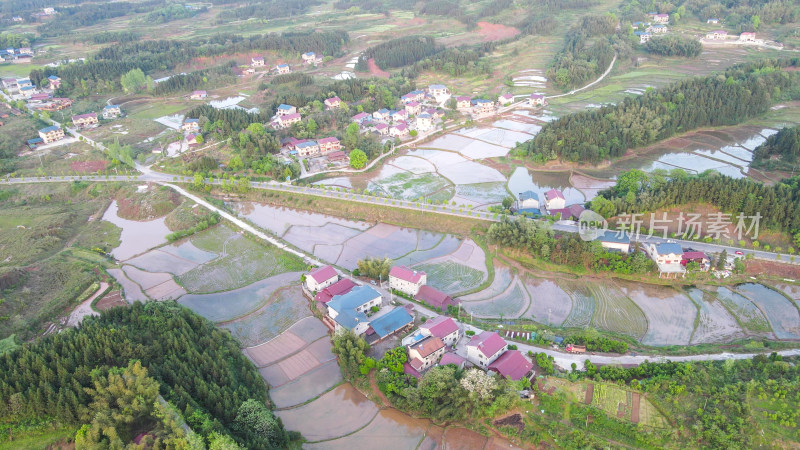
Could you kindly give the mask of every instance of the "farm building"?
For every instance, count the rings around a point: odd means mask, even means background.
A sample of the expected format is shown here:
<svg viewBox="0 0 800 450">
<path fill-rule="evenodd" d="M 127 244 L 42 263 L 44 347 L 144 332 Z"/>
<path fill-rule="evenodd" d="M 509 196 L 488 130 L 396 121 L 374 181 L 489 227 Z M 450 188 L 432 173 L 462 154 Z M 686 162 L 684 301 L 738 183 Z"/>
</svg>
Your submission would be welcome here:
<svg viewBox="0 0 800 450">
<path fill-rule="evenodd" d="M 406 124 L 404 123 L 400 123 L 391 126 L 389 130 L 390 136 L 395 137 L 399 137 L 397 138 L 408 136 L 410 132 Z"/>
<path fill-rule="evenodd" d="M 485 369 L 501 355 L 507 350 L 507 343 L 495 332 L 485 331 L 477 335 L 473 336 L 466 346 L 467 352 L 467 360 L 476 365 Z"/>
<path fill-rule="evenodd" d="M 525 191 L 518 194 L 519 200 L 518 205 L 518 209 L 539 208 L 539 199 L 538 194 L 532 191 Z"/>
<path fill-rule="evenodd" d="M 509 350 L 504 353 L 488 366 L 489 370 L 497 373 L 501 376 L 516 381 L 520 380 L 530 375 L 533 365 L 530 360 L 523 355 L 519 350 Z"/>
<path fill-rule="evenodd" d="M 456 306 L 457 304 L 450 296 L 428 285 L 424 285 L 419 288 L 419 292 L 415 295 L 415 299 L 441 311 L 446 311 L 449 305 Z"/>
<path fill-rule="evenodd" d="M 394 309 L 370 322 L 366 332 L 367 336 L 367 341 L 372 344 L 380 341 L 394 334 L 408 329 L 413 326 L 414 318 L 405 307 L 396 307 Z"/>
<path fill-rule="evenodd" d="M 707 24 L 719 24 L 719 19 L 715 18 L 711 18 L 707 19 Z"/>
<path fill-rule="evenodd" d="M 65 136 L 64 132 L 62 128 L 58 126 L 51 126 L 39 130 L 38 133 L 44 144 L 48 144 L 59 140 L 64 138 Z"/>
<path fill-rule="evenodd" d="M 408 347 L 408 360 L 412 367 L 419 372 L 422 372 L 434 365 L 445 352 L 446 348 L 444 343 L 440 338 L 433 336 L 429 336 L 414 344 Z"/>
<path fill-rule="evenodd" d="M 306 288 L 312 292 L 317 292 L 337 282 L 339 278 L 339 275 L 333 267 L 328 265 L 316 269 L 310 272 L 305 278 Z"/>
<path fill-rule="evenodd" d="M 408 103 L 412 101 L 419 102 L 423 101 L 425 97 L 425 92 L 421 90 L 414 90 L 402 96 L 401 99 L 404 103 Z"/>
<path fill-rule="evenodd" d="M 293 114 L 287 114 L 278 116 L 272 123 L 275 128 L 283 129 L 291 127 L 292 123 L 297 123 L 301 121 L 301 116 L 298 112 Z"/>
<path fill-rule="evenodd" d="M 426 284 L 427 278 L 426 273 L 422 271 L 416 271 L 403 266 L 393 266 L 389 273 L 389 282 L 390 288 L 401 292 L 411 296 L 416 296 L 422 286 Z"/>
<path fill-rule="evenodd" d="M 453 364 L 462 370 L 465 366 L 466 360 L 462 357 L 453 352 L 446 352 L 441 358 L 437 364 L 437 365 L 441 366 L 445 366 L 449 364 Z"/>
<path fill-rule="evenodd" d="M 472 109 L 473 114 L 488 114 L 493 113 L 495 109 L 494 104 L 491 100 L 481 99 L 476 99 L 471 101 Z"/>
<path fill-rule="evenodd" d="M 659 244 L 650 244 L 647 250 L 651 259 L 656 262 L 659 272 L 659 276 L 667 276 L 667 277 L 685 274 L 685 269 L 681 262 L 683 258 L 683 251 L 680 245 L 676 243 L 663 243 Z"/>
<path fill-rule="evenodd" d="M 346 330 L 351 330 L 356 334 L 361 334 L 366 333 L 370 325 L 368 320 L 366 314 L 373 306 L 380 306 L 382 298 L 379 292 L 369 286 L 359 286 L 354 288 L 345 294 L 334 296 L 327 304 L 327 318 L 333 322 L 335 331 Z"/>
<path fill-rule="evenodd" d="M 646 31 L 651 34 L 664 34 L 668 32 L 668 28 L 664 25 L 660 24 L 655 24 L 648 27 Z"/>
<path fill-rule="evenodd" d="M 319 153 L 326 154 L 335 151 L 339 150 L 341 147 L 340 141 L 335 137 L 328 137 L 317 140 L 317 143 L 319 147 Z"/>
<path fill-rule="evenodd" d="M 565 198 L 562 192 L 555 189 L 551 189 L 545 193 L 545 202 L 547 209 L 561 209 L 565 208 Z"/>
</svg>

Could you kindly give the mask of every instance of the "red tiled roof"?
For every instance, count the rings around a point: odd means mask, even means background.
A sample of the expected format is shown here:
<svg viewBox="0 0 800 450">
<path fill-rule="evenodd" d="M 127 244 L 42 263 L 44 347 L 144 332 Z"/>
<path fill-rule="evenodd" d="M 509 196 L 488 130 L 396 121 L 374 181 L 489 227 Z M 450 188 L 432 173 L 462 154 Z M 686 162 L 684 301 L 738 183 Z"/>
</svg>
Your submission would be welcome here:
<svg viewBox="0 0 800 450">
<path fill-rule="evenodd" d="M 375 126 L 376 129 L 384 129 L 388 128 L 388 125 L 381 123 Z"/>
<path fill-rule="evenodd" d="M 507 343 L 495 332 L 485 331 L 472 337 L 467 346 L 472 346 L 476 347 L 487 357 L 491 357 L 503 348 Z"/>
<path fill-rule="evenodd" d="M 453 364 L 459 366 L 466 361 L 465 359 L 453 352 L 448 352 L 443 355 L 438 364 L 442 366 L 449 364 Z"/>
<path fill-rule="evenodd" d="M 322 290 L 315 296 L 315 300 L 324 303 L 328 302 L 336 295 L 343 295 L 349 292 L 357 285 L 348 278 L 344 278 Z"/>
<path fill-rule="evenodd" d="M 545 193 L 545 197 L 549 200 L 556 199 L 554 198 L 566 199 L 561 191 L 555 189 L 551 189 Z"/>
<path fill-rule="evenodd" d="M 389 276 L 398 278 L 416 284 L 420 282 L 422 276 L 426 272 L 418 271 L 414 271 L 404 266 L 393 266 L 390 271 Z"/>
<path fill-rule="evenodd" d="M 73 121 L 77 119 L 94 118 L 98 117 L 96 113 L 88 113 L 86 114 L 76 115 L 72 117 Z"/>
<path fill-rule="evenodd" d="M 412 345 L 411 348 L 417 350 L 421 357 L 425 358 L 432 354 L 441 349 L 445 346 L 441 339 L 435 336 L 431 336 L 424 339 L 416 344 Z"/>
<path fill-rule="evenodd" d="M 408 364 L 417 371 L 421 370 L 424 364 L 424 362 L 417 358 L 412 359 Z"/>
<path fill-rule="evenodd" d="M 325 102 L 326 103 L 332 104 L 335 103 L 340 102 L 340 98 L 338 97 L 331 97 L 333 98 L 326 99 Z"/>
<path fill-rule="evenodd" d="M 321 145 L 321 144 L 332 143 L 337 143 L 340 141 L 335 137 L 328 137 L 317 140 L 319 141 L 316 142 Z"/>
<path fill-rule="evenodd" d="M 509 350 L 499 357 L 499 358 L 489 365 L 489 370 L 492 370 L 505 377 L 516 381 L 522 379 L 526 374 L 530 372 L 533 366 L 531 362 L 518 350 Z"/>
<path fill-rule="evenodd" d="M 317 283 L 321 283 L 334 277 L 337 277 L 338 275 L 335 269 L 331 266 L 324 266 L 314 270 L 309 273 L 309 276 L 313 278 Z"/>
<path fill-rule="evenodd" d="M 416 300 L 424 302 L 429 305 L 436 308 L 446 309 L 450 305 L 457 305 L 450 296 L 428 285 L 422 285 L 420 288 L 418 293 L 415 298 Z"/>
<path fill-rule="evenodd" d="M 574 204 L 567 207 L 572 215 L 574 217 L 579 219 L 580 215 L 585 209 L 584 207 L 578 204 Z"/>
<path fill-rule="evenodd" d="M 544 98 L 544 95 L 542 94 L 532 94 L 531 93 L 530 98 L 537 99 Z"/>
<path fill-rule="evenodd" d="M 423 376 L 409 363 L 407 362 L 403 364 L 404 373 L 408 375 L 414 376 L 415 378 L 419 379 Z"/>
<path fill-rule="evenodd" d="M 557 216 L 560 212 L 562 220 L 563 219 L 567 219 L 571 217 L 571 213 L 569 209 L 565 208 L 561 208 L 563 209 L 550 209 L 548 210 L 548 214 L 552 216 Z"/>
<path fill-rule="evenodd" d="M 301 118 L 301 115 L 298 113 L 292 113 L 294 114 L 290 114 L 279 116 L 278 120 L 283 121 L 291 120 L 292 119 Z"/>
<path fill-rule="evenodd" d="M 339 160 L 343 160 L 347 158 L 347 155 L 342 151 L 335 151 L 328 154 L 328 159 L 331 160 L 335 161 Z"/>
<path fill-rule="evenodd" d="M 419 326 L 422 329 L 428 329 L 432 335 L 442 339 L 451 334 L 459 329 L 457 324 L 453 318 L 445 316 L 439 316 L 430 320 Z"/>
<path fill-rule="evenodd" d="M 458 96 L 457 99 L 457 101 L 470 101 L 471 99 L 471 97 L 467 96 Z"/>
<path fill-rule="evenodd" d="M 708 259 L 707 255 L 703 252 L 697 251 L 693 251 L 691 252 L 683 252 L 683 259 L 686 260 L 704 259 Z"/>
</svg>

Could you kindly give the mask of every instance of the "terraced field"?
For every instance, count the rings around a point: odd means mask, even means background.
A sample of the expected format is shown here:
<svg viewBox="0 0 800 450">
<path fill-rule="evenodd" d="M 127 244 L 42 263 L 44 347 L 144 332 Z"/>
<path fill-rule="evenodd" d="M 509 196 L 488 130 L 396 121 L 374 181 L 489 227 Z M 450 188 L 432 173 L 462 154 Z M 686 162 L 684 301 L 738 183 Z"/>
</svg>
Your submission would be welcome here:
<svg viewBox="0 0 800 450">
<path fill-rule="evenodd" d="M 495 277 L 491 284 L 487 288 L 475 293 L 464 296 L 459 299 L 464 302 L 468 302 L 488 300 L 492 299 L 500 295 L 508 289 L 514 279 L 514 275 L 511 270 L 507 267 L 497 265 L 495 268 Z"/>
<path fill-rule="evenodd" d="M 702 343 L 725 342 L 745 334 L 735 319 L 722 303 L 713 293 L 707 292 L 697 288 L 691 288 L 687 290 L 689 296 L 698 306 L 700 312 L 698 322 L 691 339 L 692 344 Z"/>
<path fill-rule="evenodd" d="M 516 318 L 521 316 L 525 311 L 529 304 L 529 297 L 521 281 L 516 277 L 513 282 L 505 292 L 493 298 L 484 301 L 464 303 L 464 309 L 478 317 L 491 318 Z"/>
<path fill-rule="evenodd" d="M 440 262 L 442 263 L 422 264 L 415 268 L 419 270 L 425 271 L 427 275 L 427 283 L 443 292 L 453 295 L 459 292 L 463 292 L 474 288 L 480 285 L 484 278 L 484 273 L 476 269 L 460 264 L 453 262 Z"/>
<path fill-rule="evenodd" d="M 298 286 L 280 289 L 266 305 L 242 318 L 225 323 L 221 327 L 227 329 L 245 346 L 252 346 L 275 337 L 301 319 L 311 315 L 307 302 Z"/>
<path fill-rule="evenodd" d="M 721 287 L 711 290 L 722 303 L 739 321 L 745 328 L 748 331 L 756 333 L 766 333 L 771 334 L 771 328 L 767 320 L 760 310 L 747 298 L 725 287 Z"/>
<path fill-rule="evenodd" d="M 693 333 L 698 312 L 697 306 L 681 291 L 671 289 L 667 287 L 647 285 L 640 283 L 618 282 L 614 284 L 638 306 L 642 309 L 648 320 L 648 328 L 642 342 L 649 345 L 687 345 Z"/>
<path fill-rule="evenodd" d="M 800 315 L 797 308 L 785 297 L 781 294 L 760 284 L 754 283 L 747 283 L 736 287 L 737 291 L 751 300 L 766 316 L 777 338 L 782 339 L 800 339 Z"/>
<path fill-rule="evenodd" d="M 641 309 L 630 299 L 617 289 L 606 285 L 590 283 L 587 287 L 596 300 L 596 306 L 591 323 L 596 328 L 628 335 L 637 339 L 642 339 L 647 331 L 648 327 L 647 319 Z"/>
<path fill-rule="evenodd" d="M 573 301 L 569 294 L 566 292 L 553 281 L 548 279 L 528 278 L 525 281 L 525 285 L 531 300 L 531 305 L 525 316 L 544 324 L 560 326 L 566 320 L 572 308 Z"/>
<path fill-rule="evenodd" d="M 589 292 L 574 285 L 567 284 L 563 286 L 565 291 L 569 293 L 573 301 L 572 308 L 561 326 L 568 328 L 586 328 L 591 323 L 595 308 L 595 299 Z"/>
</svg>

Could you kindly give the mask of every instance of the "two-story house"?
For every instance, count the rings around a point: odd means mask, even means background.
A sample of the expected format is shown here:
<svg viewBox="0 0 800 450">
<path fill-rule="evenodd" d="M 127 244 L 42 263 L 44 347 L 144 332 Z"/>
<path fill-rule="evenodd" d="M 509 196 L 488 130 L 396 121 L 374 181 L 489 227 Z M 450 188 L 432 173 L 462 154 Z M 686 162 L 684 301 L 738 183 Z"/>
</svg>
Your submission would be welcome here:
<svg viewBox="0 0 800 450">
<path fill-rule="evenodd" d="M 475 365 L 484 369 L 488 368 L 489 365 L 500 357 L 507 349 L 507 343 L 495 332 L 485 331 L 472 337 L 466 346 L 467 354 L 467 359 Z"/>
<path fill-rule="evenodd" d="M 389 282 L 390 288 L 414 297 L 419 291 L 420 287 L 426 284 L 427 278 L 426 273 L 422 271 L 416 271 L 403 266 L 393 266 L 389 273 Z"/>
<path fill-rule="evenodd" d="M 367 285 L 355 287 L 345 294 L 334 296 L 327 304 L 327 317 L 333 322 L 335 331 L 344 330 L 351 330 L 358 335 L 366 333 L 370 325 L 366 313 L 374 307 L 380 307 L 382 298 L 379 292 Z"/>
<path fill-rule="evenodd" d="M 434 336 L 430 336 L 408 347 L 408 359 L 411 366 L 419 372 L 423 371 L 434 365 L 445 352 L 446 346 L 440 338 Z"/>
<path fill-rule="evenodd" d="M 307 289 L 312 292 L 317 292 L 335 283 L 339 280 L 339 275 L 335 269 L 332 266 L 328 265 L 313 270 L 306 275 L 305 280 L 305 284 Z"/>
</svg>

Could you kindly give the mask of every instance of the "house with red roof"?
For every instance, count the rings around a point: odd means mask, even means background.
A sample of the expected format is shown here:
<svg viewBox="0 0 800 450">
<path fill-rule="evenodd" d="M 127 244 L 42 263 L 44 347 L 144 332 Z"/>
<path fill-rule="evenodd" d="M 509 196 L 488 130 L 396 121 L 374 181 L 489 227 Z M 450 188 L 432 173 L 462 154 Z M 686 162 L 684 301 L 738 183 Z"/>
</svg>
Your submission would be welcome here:
<svg viewBox="0 0 800 450">
<path fill-rule="evenodd" d="M 363 112 L 361 112 L 351 117 L 351 121 L 356 122 L 360 124 L 371 117 L 371 115 L 367 113 Z"/>
<path fill-rule="evenodd" d="M 331 152 L 336 151 L 341 149 L 341 145 L 339 140 L 335 137 L 327 137 L 318 140 L 317 143 L 318 144 L 320 153 L 325 154 Z"/>
<path fill-rule="evenodd" d="M 327 304 L 334 296 L 347 294 L 349 292 L 355 287 L 357 286 L 354 282 L 346 278 L 342 278 L 342 279 L 319 291 L 313 299 L 316 301 Z"/>
<path fill-rule="evenodd" d="M 336 283 L 339 279 L 338 273 L 332 266 L 328 265 L 315 269 L 305 276 L 305 284 L 308 290 L 312 292 L 318 292 Z"/>
<path fill-rule="evenodd" d="M 464 369 L 466 362 L 464 358 L 458 355 L 454 352 L 446 352 L 441 358 L 437 364 L 437 365 L 441 366 L 445 366 L 449 364 L 452 364 L 456 366 L 460 369 Z"/>
<path fill-rule="evenodd" d="M 444 342 L 439 338 L 434 336 L 430 336 L 408 347 L 408 355 L 409 363 L 417 372 L 422 372 L 434 365 L 445 352 L 446 348 Z"/>
<path fill-rule="evenodd" d="M 565 202 L 565 198 L 562 192 L 555 189 L 551 189 L 545 193 L 545 202 L 547 210 L 556 209 L 564 209 L 566 206 Z"/>
<path fill-rule="evenodd" d="M 330 109 L 339 108 L 341 105 L 341 101 L 339 97 L 331 97 L 333 98 L 329 98 L 324 101 L 324 105 L 326 109 Z"/>
<path fill-rule="evenodd" d="M 450 296 L 428 285 L 424 285 L 419 288 L 419 290 L 414 299 L 429 306 L 442 311 L 446 311 L 449 305 L 456 306 L 457 304 Z"/>
<path fill-rule="evenodd" d="M 389 127 L 387 124 L 383 123 L 379 123 L 373 128 L 381 135 L 385 135 L 389 133 Z"/>
<path fill-rule="evenodd" d="M 509 350 L 504 353 L 488 366 L 489 370 L 497 373 L 501 376 L 516 381 L 523 379 L 529 375 L 533 367 L 532 362 L 518 350 Z"/>
<path fill-rule="evenodd" d="M 513 102 L 514 97 L 513 94 L 508 93 L 506 94 L 500 95 L 498 98 L 498 103 L 504 106 L 509 104 Z"/>
<path fill-rule="evenodd" d="M 389 273 L 389 280 L 390 288 L 401 292 L 411 296 L 417 295 L 421 287 L 426 284 L 427 278 L 426 273 L 422 271 L 418 271 L 410 269 L 404 266 L 393 266 Z"/>
<path fill-rule="evenodd" d="M 471 107 L 471 97 L 467 96 L 460 96 L 456 97 L 456 108 L 459 109 L 467 109 Z"/>
<path fill-rule="evenodd" d="M 293 123 L 297 123 L 301 121 L 301 114 L 297 113 L 280 115 L 273 121 L 273 126 L 276 128 L 289 128 Z"/>
<path fill-rule="evenodd" d="M 86 113 L 88 114 L 74 115 L 72 117 L 72 122 L 76 127 L 83 128 L 96 125 L 99 123 L 98 118 L 96 113 Z"/>
<path fill-rule="evenodd" d="M 422 377 L 421 373 L 412 367 L 410 363 L 408 362 L 407 362 L 403 364 L 404 373 L 408 375 L 412 376 L 418 379 L 421 379 Z"/>
<path fill-rule="evenodd" d="M 207 91 L 203 90 L 195 90 L 190 95 L 190 99 L 195 100 L 202 100 L 207 98 Z"/>
<path fill-rule="evenodd" d="M 396 124 L 391 126 L 389 130 L 389 134 L 394 137 L 401 137 L 408 136 L 410 132 L 405 122 L 400 122 L 402 123 Z"/>
<path fill-rule="evenodd" d="M 703 252 L 699 251 L 684 251 L 682 257 L 681 264 L 684 266 L 691 262 L 697 262 L 703 270 L 707 270 L 707 265 L 710 265 L 710 260 L 707 255 Z"/>
<path fill-rule="evenodd" d="M 421 334 L 426 334 L 429 336 L 434 336 L 442 340 L 444 344 L 450 347 L 453 347 L 459 339 L 461 335 L 461 330 L 456 322 L 453 318 L 446 316 L 437 316 L 437 317 L 429 320 L 419 326 L 419 330 Z"/>
<path fill-rule="evenodd" d="M 485 331 L 472 337 L 466 346 L 467 352 L 467 360 L 479 367 L 485 369 L 502 355 L 506 351 L 508 346 L 505 340 L 503 339 L 495 332 Z"/>
<path fill-rule="evenodd" d="M 420 113 L 422 108 L 420 103 L 419 103 L 415 101 L 411 101 L 406 104 L 405 111 L 406 111 L 408 115 L 416 115 Z"/>
<path fill-rule="evenodd" d="M 338 150 L 340 151 L 333 151 L 327 155 L 329 163 L 343 164 L 341 163 L 349 163 L 349 158 L 344 151 Z"/>
<path fill-rule="evenodd" d="M 529 98 L 529 105 L 532 106 L 544 106 L 546 103 L 544 95 L 540 94 L 531 94 Z"/>
</svg>

